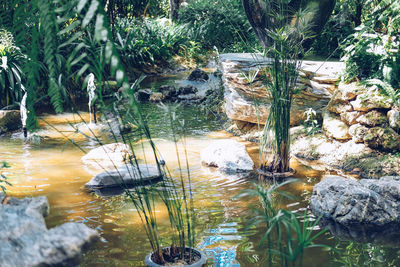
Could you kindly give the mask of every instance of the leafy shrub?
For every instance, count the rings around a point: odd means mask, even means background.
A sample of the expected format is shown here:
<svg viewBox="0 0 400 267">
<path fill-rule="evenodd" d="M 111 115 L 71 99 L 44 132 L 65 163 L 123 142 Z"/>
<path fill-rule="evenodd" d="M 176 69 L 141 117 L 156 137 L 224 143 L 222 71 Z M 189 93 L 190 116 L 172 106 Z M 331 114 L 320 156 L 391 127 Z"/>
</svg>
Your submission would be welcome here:
<svg viewBox="0 0 400 267">
<path fill-rule="evenodd" d="M 14 45 L 14 39 L 11 33 L 5 30 L 0 29 L 0 94 L 0 108 L 8 106 L 14 104 L 22 99 L 23 93 L 22 88 L 22 82 L 23 76 L 21 68 L 21 63 L 25 58 L 21 52 L 19 48 Z"/>
<path fill-rule="evenodd" d="M 123 19 L 119 19 L 115 27 L 116 31 L 116 46 L 127 66 L 141 66 L 163 60 L 164 61 L 169 59 L 173 56 L 178 54 L 186 47 L 192 47 L 193 45 L 187 35 L 187 30 L 185 26 L 173 24 L 167 19 L 131 19 L 125 18 Z"/>
<path fill-rule="evenodd" d="M 372 9 L 367 15 L 366 13 L 363 23 L 357 28 L 355 33 L 349 36 L 345 43 L 345 54 L 343 58 L 346 63 L 346 73 L 345 80 L 372 78 L 382 79 L 394 87 L 399 87 L 399 80 L 400 68 L 398 63 L 400 62 L 400 54 L 399 50 L 400 42 L 399 38 L 400 34 L 400 3 L 386 0 L 376 2 L 371 0 L 367 0 L 366 5 Z"/>
<path fill-rule="evenodd" d="M 220 50 L 235 52 L 250 50 L 249 47 L 259 46 L 257 39 L 249 23 L 245 14 L 240 0 L 218 0 L 214 1 L 202 0 L 195 0 L 186 6 L 182 7 L 179 13 L 179 22 L 187 24 L 189 29 L 188 34 L 193 40 L 199 42 L 204 49 L 210 49 L 215 46 Z"/>
</svg>

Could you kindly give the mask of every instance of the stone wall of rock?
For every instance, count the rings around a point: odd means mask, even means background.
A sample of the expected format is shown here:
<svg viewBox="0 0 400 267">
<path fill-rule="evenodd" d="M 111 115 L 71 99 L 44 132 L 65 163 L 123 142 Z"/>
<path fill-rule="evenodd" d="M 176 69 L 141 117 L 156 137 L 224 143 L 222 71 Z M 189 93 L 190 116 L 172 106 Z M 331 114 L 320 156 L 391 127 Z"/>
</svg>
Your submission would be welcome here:
<svg viewBox="0 0 400 267">
<path fill-rule="evenodd" d="M 245 53 L 243 54 L 223 54 L 219 56 L 219 68 L 222 73 L 222 77 L 225 90 L 225 108 L 227 117 L 235 121 L 240 121 L 264 124 L 269 114 L 269 103 L 266 90 L 258 76 L 251 86 L 244 76 L 252 71 L 270 65 L 271 60 L 259 54 L 253 54 Z M 339 78 L 339 73 L 344 69 L 344 63 L 338 62 L 304 61 L 302 68 L 301 77 L 299 85 L 304 85 L 305 89 L 299 94 L 295 95 L 291 115 L 291 125 L 299 125 L 305 118 L 304 113 L 307 109 L 312 108 L 321 116 L 322 110 L 329 102 L 336 87 L 335 85 Z M 261 103 L 256 110 L 255 103 Z"/>
<path fill-rule="evenodd" d="M 328 137 L 339 140 L 345 141 L 350 139 L 357 143 L 363 143 L 374 149 L 390 152 L 400 150 L 400 109 L 394 106 L 391 98 L 385 95 L 375 86 L 367 86 L 356 83 L 344 84 L 346 83 L 340 83 L 327 107 L 324 111 L 323 130 Z"/>
</svg>

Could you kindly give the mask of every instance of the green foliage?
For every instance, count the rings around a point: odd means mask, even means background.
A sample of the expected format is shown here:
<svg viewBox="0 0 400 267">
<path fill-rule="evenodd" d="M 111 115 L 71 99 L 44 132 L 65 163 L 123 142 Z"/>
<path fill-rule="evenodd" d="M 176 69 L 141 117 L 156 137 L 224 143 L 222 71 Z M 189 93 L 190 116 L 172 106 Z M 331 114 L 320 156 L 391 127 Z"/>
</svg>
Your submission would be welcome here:
<svg viewBox="0 0 400 267">
<path fill-rule="evenodd" d="M 1 171 L 0 173 L 0 189 L 4 192 L 2 193 L 6 193 L 6 186 L 13 186 L 7 181 L 8 179 Z M 5 168 L 10 168 L 10 165 L 6 162 L 1 162 L 0 165 L 0 171 Z"/>
<path fill-rule="evenodd" d="M 399 88 L 399 78 L 400 70 L 399 66 L 400 58 L 399 45 L 400 27 L 400 3 L 396 1 L 394 2 L 386 0 L 381 1 L 365 0 L 366 8 L 371 9 L 363 17 L 363 23 L 357 28 L 357 32 L 349 36 L 345 44 L 345 54 L 343 58 L 346 63 L 346 71 L 345 80 L 373 78 L 381 79 L 389 83 L 394 87 Z"/>
<path fill-rule="evenodd" d="M 303 125 L 306 131 L 307 135 L 313 135 L 320 132 L 321 130 L 321 128 L 318 122 L 315 109 L 310 108 L 304 112 L 304 114 L 306 118 Z"/>
<path fill-rule="evenodd" d="M 273 172 L 283 173 L 289 171 L 290 145 L 290 137 L 289 133 L 290 125 L 290 113 L 293 96 L 298 90 L 296 85 L 299 74 L 299 70 L 302 63 L 300 56 L 304 51 L 303 46 L 303 42 L 310 38 L 310 17 L 307 10 L 300 10 L 295 14 L 291 15 L 287 1 L 278 1 L 279 7 L 270 6 L 266 9 L 271 13 L 267 14 L 274 17 L 276 22 L 271 29 L 266 30 L 266 33 L 273 43 L 270 47 L 266 47 L 265 56 L 272 59 L 271 66 L 266 67 L 263 71 L 265 74 L 263 79 L 267 92 L 267 98 L 270 99 L 270 112 L 260 142 L 260 155 L 262 159 L 260 170 L 264 172 L 275 173 Z M 288 18 L 294 16 L 300 18 L 293 24 L 287 22 Z M 270 150 L 272 150 L 272 159 L 268 159 Z"/>
<path fill-rule="evenodd" d="M 0 109 L 17 103 L 22 100 L 23 92 L 23 87 L 22 83 L 23 75 L 21 67 L 23 63 L 26 59 L 18 47 L 16 47 L 14 43 L 14 39 L 11 33 L 3 29 L 0 29 L 0 58 L 1 62 L 0 69 Z"/>
<path fill-rule="evenodd" d="M 349 10 L 352 10 L 351 6 L 353 5 L 354 1 L 337 1 L 334 12 L 328 21 L 323 30 L 316 38 L 312 46 L 312 50 L 315 55 L 326 57 L 332 57 L 339 58 L 343 53 L 343 48 L 341 45 L 344 40 L 351 34 L 354 33 L 354 22 L 350 19 L 353 12 L 349 12 Z"/>
<path fill-rule="evenodd" d="M 196 44 L 189 39 L 186 26 L 177 25 L 166 19 L 129 19 L 126 18 L 118 20 L 115 26 L 116 38 L 116 45 L 117 49 L 124 61 L 125 66 L 131 66 L 138 67 L 153 64 L 159 61 L 166 61 L 181 53 L 189 57 L 193 57 L 196 52 Z"/>
<path fill-rule="evenodd" d="M 274 183 L 270 185 L 263 182 L 259 184 L 255 185 L 255 189 L 244 190 L 240 197 L 248 196 L 258 198 L 260 203 L 260 208 L 254 208 L 256 215 L 252 220 L 250 227 L 265 224 L 266 230 L 264 235 L 259 242 L 259 246 L 267 245 L 268 266 L 277 266 L 277 261 L 282 266 L 294 266 L 298 261 L 298 266 L 302 266 L 302 262 L 304 251 L 309 248 L 329 248 L 329 246 L 320 244 L 313 243 L 316 239 L 327 231 L 328 229 L 319 230 L 318 225 L 320 218 L 316 219 L 306 211 L 301 216 L 291 211 L 279 208 L 282 197 L 287 198 L 293 198 L 279 188 L 297 181 L 295 180 L 288 180 L 281 183 Z"/>
<path fill-rule="evenodd" d="M 181 8 L 179 12 L 179 22 L 184 23 L 188 25 L 188 35 L 195 41 L 201 44 L 203 48 L 207 50 L 211 49 L 215 46 L 222 51 L 237 52 L 252 51 L 260 46 L 254 33 L 246 17 L 240 0 L 235 0 L 231 1 L 225 0 L 210 1 L 204 0 L 195 0 L 190 2 L 186 6 Z"/>
</svg>

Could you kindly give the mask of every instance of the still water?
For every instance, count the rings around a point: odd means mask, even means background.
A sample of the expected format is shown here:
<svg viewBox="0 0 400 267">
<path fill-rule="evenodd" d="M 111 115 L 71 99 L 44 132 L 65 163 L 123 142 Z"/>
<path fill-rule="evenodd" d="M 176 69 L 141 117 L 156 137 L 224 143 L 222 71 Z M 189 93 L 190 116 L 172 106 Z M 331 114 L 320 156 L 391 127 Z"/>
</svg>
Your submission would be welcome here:
<svg viewBox="0 0 400 267">
<path fill-rule="evenodd" d="M 48 228 L 70 221 L 81 222 L 101 232 L 101 240 L 84 254 L 81 266 L 142 266 L 145 255 L 151 250 L 145 233 L 134 206 L 122 196 L 102 197 L 87 191 L 84 186 L 93 176 L 101 171 L 85 165 L 80 158 L 85 154 L 65 140 L 66 135 L 86 150 L 94 148 L 95 144 L 77 132 L 76 128 L 85 133 L 92 131 L 102 136 L 101 126 L 88 127 L 81 123 L 81 118 L 70 113 L 62 115 L 43 115 L 38 135 L 44 137 L 40 140 L 24 141 L 19 134 L 0 138 L 0 160 L 9 162 L 12 167 L 4 172 L 13 186 L 9 188 L 9 195 L 21 197 L 45 195 L 49 199 L 51 211 L 46 220 Z M 180 107 L 177 112 L 178 116 L 185 121 L 187 150 L 195 202 L 197 225 L 197 243 L 199 248 L 205 251 L 209 258 L 208 265 L 224 267 L 239 266 L 247 267 L 256 266 L 267 266 L 265 254 L 267 248 L 257 246 L 266 229 L 262 226 L 248 228 L 250 219 L 255 215 L 250 206 L 258 206 L 256 199 L 239 199 L 235 198 L 242 190 L 250 188 L 258 179 L 253 176 L 246 176 L 227 175 L 203 166 L 200 161 L 200 151 L 215 139 L 236 138 L 221 130 L 221 123 L 215 119 L 207 117 L 198 107 Z M 304 256 L 303 266 L 349 266 L 368 265 L 395 266 L 399 263 L 397 250 L 347 242 L 340 242 L 327 233 L 318 241 L 333 246 L 337 246 L 341 256 L 319 249 L 308 249 Z M 169 127 L 168 118 L 163 109 L 153 104 L 149 104 L 144 106 L 158 150 L 171 170 L 176 170 L 178 165 L 175 147 Z M 296 176 L 301 182 L 284 187 L 286 191 L 297 197 L 282 204 L 287 209 L 302 211 L 307 207 L 313 185 L 319 181 L 322 174 L 304 166 L 293 160 L 292 165 L 297 171 Z M 161 203 L 156 203 L 157 214 L 160 225 L 160 232 L 169 232 L 168 215 Z M 254 161 L 258 162 L 258 150 L 256 144 L 240 141 L 245 144 Z M 145 142 L 137 146 L 146 154 L 151 152 L 150 147 Z M 83 118 L 88 121 L 88 114 L 83 114 Z"/>
</svg>

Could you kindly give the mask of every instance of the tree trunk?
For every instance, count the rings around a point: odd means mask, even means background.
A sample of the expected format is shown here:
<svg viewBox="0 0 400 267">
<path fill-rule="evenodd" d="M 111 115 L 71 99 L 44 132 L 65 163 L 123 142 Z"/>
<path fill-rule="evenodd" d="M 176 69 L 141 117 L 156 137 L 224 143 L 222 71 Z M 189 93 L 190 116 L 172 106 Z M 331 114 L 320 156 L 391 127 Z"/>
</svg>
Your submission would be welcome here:
<svg viewBox="0 0 400 267">
<path fill-rule="evenodd" d="M 180 5 L 180 0 L 169 0 L 170 8 L 170 19 L 173 21 L 177 21 L 178 17 L 178 13 Z"/>
<path fill-rule="evenodd" d="M 258 38 L 264 48 L 272 46 L 272 41 L 267 34 L 267 30 L 277 26 L 273 17 L 269 15 L 271 10 L 276 7 L 281 0 L 242 0 L 245 12 L 251 25 L 255 31 Z M 309 9 L 311 14 L 311 31 L 316 35 L 320 33 L 328 20 L 335 6 L 336 0 L 291 0 L 289 4 L 289 9 L 286 14 L 288 23 L 292 22 L 290 18 L 301 9 Z M 312 39 L 304 43 L 304 48 L 309 48 L 312 43 Z"/>
</svg>

